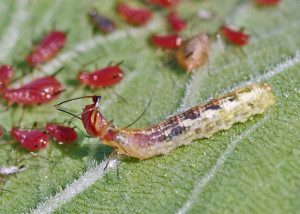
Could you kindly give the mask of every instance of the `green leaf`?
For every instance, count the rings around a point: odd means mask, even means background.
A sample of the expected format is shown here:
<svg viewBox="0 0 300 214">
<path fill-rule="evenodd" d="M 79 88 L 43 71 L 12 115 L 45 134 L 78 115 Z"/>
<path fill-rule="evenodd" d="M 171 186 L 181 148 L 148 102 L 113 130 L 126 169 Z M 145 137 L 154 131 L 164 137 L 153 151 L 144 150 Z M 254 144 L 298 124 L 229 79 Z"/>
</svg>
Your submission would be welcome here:
<svg viewBox="0 0 300 214">
<path fill-rule="evenodd" d="M 154 49 L 148 43 L 149 34 L 167 32 L 164 10 L 156 10 L 154 19 L 145 27 L 136 28 L 126 25 L 115 12 L 115 1 L 25 0 L 0 0 L 0 62 L 15 64 L 17 77 L 25 75 L 15 86 L 35 77 L 52 74 L 60 67 L 65 69 L 57 75 L 67 89 L 56 101 L 49 104 L 25 109 L 15 106 L 0 115 L 0 123 L 7 131 L 0 145 L 0 155 L 1 165 L 24 164 L 29 166 L 27 170 L 14 176 L 6 177 L 2 187 L 12 192 L 2 191 L 0 205 L 0 213 L 19 213 L 23 212 L 44 213 L 173 213 L 242 213 L 299 213 L 300 184 L 299 179 L 300 171 L 299 96 L 300 42 L 300 4 L 298 0 L 284 0 L 276 7 L 257 7 L 249 0 L 182 1 L 177 11 L 188 20 L 188 26 L 182 35 L 189 37 L 199 32 L 207 32 L 213 34 L 224 21 L 237 27 L 244 27 L 250 35 L 250 44 L 242 49 L 225 44 L 225 53 L 214 41 L 208 64 L 188 76 L 174 63 L 169 63 L 168 54 Z M 145 114 L 133 127 L 146 127 L 171 115 L 225 93 L 236 87 L 259 81 L 272 83 L 276 98 L 276 105 L 263 115 L 254 117 L 246 123 L 234 125 L 230 130 L 220 132 L 208 139 L 196 141 L 187 146 L 174 150 L 168 155 L 141 161 L 131 158 L 111 158 L 106 171 L 107 159 L 112 150 L 108 147 L 100 144 L 98 139 L 87 138 L 82 132 L 75 145 L 59 145 L 55 142 L 35 156 L 20 148 L 10 137 L 8 132 L 13 125 L 18 125 L 21 118 L 23 127 L 31 127 L 36 121 L 41 128 L 48 122 L 63 122 L 71 117 L 53 109 L 54 104 L 67 99 L 84 95 L 97 94 L 103 97 L 101 108 L 107 118 L 113 120 L 116 126 L 123 127 L 135 120 L 144 109 L 154 89 L 155 93 L 151 103 Z M 59 55 L 31 73 L 22 62 L 37 40 L 53 28 L 68 31 L 68 43 Z M 111 88 L 90 90 L 79 85 L 74 79 L 82 65 L 96 58 L 100 59 L 85 68 L 105 67 L 109 62 L 123 62 L 125 77 L 121 83 Z M 119 29 L 110 35 L 95 34 L 87 16 L 88 10 L 95 6 L 104 14 L 114 19 Z M 200 8 L 212 11 L 219 16 L 211 21 L 201 21 L 196 14 Z M 89 101 L 82 100 L 65 106 L 72 112 L 80 112 Z M 73 120 L 74 124 L 83 130 L 82 122 Z M 6 108 L 6 104 L 2 102 L 1 109 Z M 142 4 L 138 0 L 131 3 Z"/>
</svg>

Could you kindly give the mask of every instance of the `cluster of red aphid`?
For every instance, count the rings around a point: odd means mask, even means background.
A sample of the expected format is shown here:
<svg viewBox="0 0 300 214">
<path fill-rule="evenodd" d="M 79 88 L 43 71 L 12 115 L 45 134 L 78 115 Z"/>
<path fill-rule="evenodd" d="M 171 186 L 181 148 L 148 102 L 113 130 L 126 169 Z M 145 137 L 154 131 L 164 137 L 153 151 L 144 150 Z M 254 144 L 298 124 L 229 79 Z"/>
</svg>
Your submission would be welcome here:
<svg viewBox="0 0 300 214">
<path fill-rule="evenodd" d="M 11 81 L 13 77 L 13 70 L 12 66 L 6 65 L 2 65 L 0 68 L 0 84 L 1 88 L 0 92 L 4 99 L 6 99 L 9 105 L 15 104 L 21 105 L 32 106 L 46 103 L 55 98 L 56 98 L 63 89 L 62 85 L 55 77 L 49 76 L 44 77 L 36 79 L 20 87 L 11 89 L 7 87 Z M 34 151 L 39 150 L 45 148 L 49 141 L 48 135 L 51 135 L 56 141 L 64 143 L 72 143 L 76 141 L 77 135 L 74 129 L 67 127 L 54 124 L 47 124 L 44 131 L 39 130 L 37 129 L 23 130 L 19 128 L 13 127 L 10 133 L 13 138 L 23 147 L 30 151 Z M 2 137 L 4 133 L 4 129 L 1 127 L 0 133 L 0 137 Z"/>
<path fill-rule="evenodd" d="M 195 39 L 191 38 L 184 41 L 179 33 L 186 28 L 186 22 L 178 13 L 176 9 L 180 2 L 180 0 L 145 0 L 146 4 L 152 5 L 166 9 L 168 12 L 166 17 L 169 28 L 172 32 L 167 34 L 155 34 L 151 36 L 150 40 L 153 46 L 165 50 L 176 50 L 176 56 L 188 56 L 186 57 L 176 57 L 178 64 L 189 72 L 193 69 L 205 64 L 205 62 L 198 63 L 195 61 L 206 60 L 208 53 L 204 53 L 193 54 L 186 51 L 182 51 L 191 46 L 191 42 L 200 41 L 207 41 L 207 44 L 195 44 L 199 47 L 204 47 L 204 51 L 209 51 L 210 42 L 207 40 Z M 123 20 L 129 24 L 136 26 L 142 26 L 148 23 L 153 16 L 152 12 L 149 8 L 143 7 L 132 6 L 123 2 L 117 4 L 116 9 L 117 12 Z M 249 36 L 241 30 L 236 30 L 226 25 L 220 26 L 219 32 L 224 37 L 227 42 L 240 47 L 247 45 L 249 42 Z M 115 25 L 113 21 L 104 16 L 99 14 L 94 8 L 90 13 L 91 18 L 96 27 L 105 33 L 111 32 L 115 29 Z M 274 5 L 278 4 L 280 0 L 253 0 L 255 4 L 261 6 Z M 196 66 L 182 66 L 182 65 L 193 63 Z M 78 80 L 85 79 L 93 79 L 91 74 L 90 78 L 82 77 Z M 88 85 L 87 83 L 83 83 Z"/>
<path fill-rule="evenodd" d="M 186 22 L 176 11 L 176 7 L 180 2 L 180 0 L 146 0 L 146 3 L 169 10 L 166 17 L 167 22 L 172 33 L 163 35 L 152 35 L 150 40 L 154 46 L 163 49 L 172 50 L 176 50 L 176 57 L 178 64 L 182 66 L 185 70 L 189 71 L 202 65 L 207 61 L 208 53 L 210 49 L 210 41 L 207 35 L 203 33 L 183 41 L 182 37 L 178 34 L 186 27 Z M 13 79 L 14 71 L 12 66 L 4 64 L 0 68 L 0 94 L 10 105 L 14 104 L 32 106 L 46 103 L 56 98 L 63 90 L 62 84 L 53 76 L 48 76 L 36 79 L 17 88 L 10 88 L 9 86 Z M 74 129 L 69 127 L 56 124 L 47 124 L 44 129 L 31 129 L 25 130 L 17 127 L 13 127 L 10 132 L 11 136 L 23 147 L 30 151 L 36 151 L 45 148 L 49 141 L 49 135 L 55 140 L 62 143 L 71 144 L 76 141 L 77 135 Z M 52 31 L 40 41 L 26 58 L 26 62 L 31 68 L 35 68 L 53 58 L 65 45 L 67 34 L 60 31 Z M 80 71 L 77 76 L 77 80 L 82 84 L 92 88 L 99 87 L 107 87 L 118 83 L 122 80 L 124 75 L 118 63 L 92 72 Z M 148 23 L 153 16 L 152 11 L 144 7 L 134 7 L 123 2 L 117 4 L 116 9 L 121 18 L 129 24 L 136 26 L 142 26 Z M 237 31 L 226 25 L 222 25 L 219 30 L 227 41 L 239 47 L 247 45 L 249 41 L 249 36 L 242 31 Z M 100 14 L 94 9 L 89 12 L 91 20 L 98 29 L 105 33 L 109 33 L 115 30 L 116 26 L 114 22 L 108 18 Z M 253 0 L 258 6 L 277 5 L 280 0 Z M 4 129 L 0 126 L 0 137 L 3 136 Z"/>
<path fill-rule="evenodd" d="M 53 76 L 47 76 L 35 79 L 17 88 L 12 88 L 9 86 L 13 79 L 14 73 L 13 66 L 4 64 L 0 68 L 0 95 L 7 101 L 9 106 L 13 104 L 17 104 L 23 106 L 33 106 L 46 103 L 58 97 L 58 96 L 63 90 L 62 84 Z M 47 124 L 44 131 L 37 129 L 24 130 L 16 127 L 13 127 L 10 132 L 11 137 L 15 139 L 23 147 L 30 151 L 36 151 L 45 148 L 49 141 L 48 135 L 52 136 L 52 138 L 59 142 L 66 143 L 72 143 L 77 139 L 77 135 L 73 128 L 71 128 L 54 124 Z M 42 39 L 39 43 L 28 56 L 26 59 L 27 64 L 31 67 L 36 67 L 54 57 L 65 44 L 66 40 L 66 34 L 58 31 L 52 31 Z M 0 136 L 3 136 L 4 132 L 4 128 L 1 128 Z"/>
<path fill-rule="evenodd" d="M 49 136 L 59 143 L 68 144 L 72 144 L 76 141 L 77 137 L 77 134 L 74 129 L 69 127 L 56 124 L 48 123 L 46 125 L 44 130 L 38 129 L 22 129 L 17 127 L 13 127 L 10 132 L 10 134 L 16 141 L 20 143 L 21 146 L 30 151 L 37 151 L 43 149 L 48 145 L 49 141 Z"/>
</svg>

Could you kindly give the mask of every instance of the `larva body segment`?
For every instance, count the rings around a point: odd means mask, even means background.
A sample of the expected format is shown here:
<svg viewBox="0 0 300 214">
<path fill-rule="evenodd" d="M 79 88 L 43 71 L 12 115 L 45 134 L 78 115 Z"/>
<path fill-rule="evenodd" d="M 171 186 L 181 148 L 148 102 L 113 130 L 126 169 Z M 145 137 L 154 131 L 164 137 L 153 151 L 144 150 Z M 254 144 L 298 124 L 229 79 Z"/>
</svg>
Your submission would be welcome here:
<svg viewBox="0 0 300 214">
<path fill-rule="evenodd" d="M 97 136 L 102 140 L 102 143 L 116 148 L 119 154 L 123 154 L 140 159 L 145 159 L 160 155 L 168 154 L 172 150 L 180 146 L 186 145 L 197 139 L 207 138 L 219 131 L 229 129 L 233 124 L 246 121 L 253 115 L 261 114 L 270 106 L 274 104 L 275 98 L 272 92 L 270 84 L 255 84 L 242 88 L 236 90 L 217 99 L 215 99 L 204 105 L 196 106 L 178 115 L 175 115 L 163 121 L 148 128 L 142 129 L 118 129 L 110 126 L 98 109 L 98 101 L 92 105 L 87 105 L 82 116 L 83 123 L 88 133 L 92 135 Z"/>
</svg>

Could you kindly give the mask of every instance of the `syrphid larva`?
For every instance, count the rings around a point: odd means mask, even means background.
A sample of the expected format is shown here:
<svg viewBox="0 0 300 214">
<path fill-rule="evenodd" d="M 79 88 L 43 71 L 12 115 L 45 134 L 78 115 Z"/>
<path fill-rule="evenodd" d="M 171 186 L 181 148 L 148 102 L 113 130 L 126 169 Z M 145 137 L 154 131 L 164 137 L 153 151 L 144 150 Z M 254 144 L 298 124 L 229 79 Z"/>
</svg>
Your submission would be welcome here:
<svg viewBox="0 0 300 214">
<path fill-rule="evenodd" d="M 180 114 L 172 116 L 170 118 L 146 128 L 140 129 L 128 129 L 130 128 L 120 129 L 115 127 L 104 117 L 100 111 L 99 103 L 101 98 L 100 96 L 86 96 L 93 99 L 93 104 L 86 105 L 82 113 L 81 118 L 84 126 L 88 134 L 100 138 L 101 142 L 116 149 L 118 153 L 141 159 L 145 159 L 160 155 L 168 154 L 171 151 L 179 146 L 186 145 L 197 139 L 208 138 L 218 131 L 229 129 L 235 123 L 242 123 L 246 121 L 252 116 L 263 113 L 269 107 L 274 104 L 275 98 L 270 85 L 265 82 L 260 84 L 254 84 L 241 88 L 235 90 L 225 95 L 211 101 L 206 104 L 196 106 Z M 65 103 L 66 101 L 59 104 Z"/>
</svg>

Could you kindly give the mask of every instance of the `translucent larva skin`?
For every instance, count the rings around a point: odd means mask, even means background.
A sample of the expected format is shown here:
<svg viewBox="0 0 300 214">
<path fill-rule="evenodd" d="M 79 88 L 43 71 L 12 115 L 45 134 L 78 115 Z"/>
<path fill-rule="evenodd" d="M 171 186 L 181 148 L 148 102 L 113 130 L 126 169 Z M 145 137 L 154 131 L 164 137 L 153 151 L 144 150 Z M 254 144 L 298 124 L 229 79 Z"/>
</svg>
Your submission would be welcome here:
<svg viewBox="0 0 300 214">
<path fill-rule="evenodd" d="M 163 121 L 148 128 L 142 129 L 118 129 L 111 126 L 99 111 L 98 102 L 86 106 L 82 115 L 82 120 L 87 132 L 91 135 L 100 137 L 102 143 L 116 148 L 119 154 L 123 154 L 140 159 L 144 159 L 167 154 L 174 149 L 181 146 L 186 145 L 197 139 L 208 138 L 218 131 L 229 129 L 233 124 L 246 121 L 253 115 L 261 114 L 270 106 L 274 104 L 275 100 L 270 84 L 254 84 L 234 91 L 211 101 L 205 105 L 196 106 L 187 111 Z"/>
<path fill-rule="evenodd" d="M 181 46 L 178 49 L 176 53 L 176 57 L 178 64 L 188 72 L 190 72 L 194 69 L 199 67 L 205 64 L 207 61 L 210 49 L 210 41 L 209 37 L 205 34 L 200 34 L 198 35 L 193 37 L 183 42 Z"/>
</svg>

